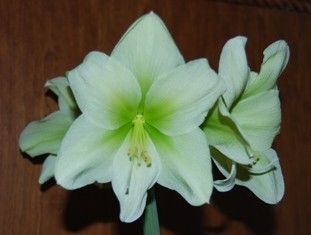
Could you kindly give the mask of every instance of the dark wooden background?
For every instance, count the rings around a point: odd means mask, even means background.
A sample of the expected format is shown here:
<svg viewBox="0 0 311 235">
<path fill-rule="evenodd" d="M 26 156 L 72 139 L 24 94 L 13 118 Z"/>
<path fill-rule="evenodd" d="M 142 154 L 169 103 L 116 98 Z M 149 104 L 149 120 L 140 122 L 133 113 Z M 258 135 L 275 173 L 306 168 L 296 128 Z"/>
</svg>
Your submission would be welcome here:
<svg viewBox="0 0 311 235">
<path fill-rule="evenodd" d="M 40 118 L 56 109 L 55 103 L 42 87 L 46 80 L 62 74 L 77 65 L 88 52 L 95 49 L 109 53 L 128 26 L 138 17 L 151 10 L 159 14 L 166 23 L 185 58 L 189 60 L 200 57 L 208 57 L 212 66 L 217 69 L 220 51 L 226 40 L 237 35 L 246 35 L 249 39 L 247 47 L 249 61 L 254 70 L 258 70 L 262 57 L 262 51 L 270 43 L 279 39 L 285 39 L 289 44 L 291 52 L 290 62 L 278 83 L 281 93 L 283 120 L 281 133 L 277 138 L 274 146 L 280 157 L 286 184 L 285 198 L 276 206 L 270 206 L 261 202 L 246 190 L 237 188 L 229 193 L 223 194 L 214 192 L 211 205 L 198 208 L 189 207 L 178 195 L 163 188 L 157 187 L 162 234 L 219 234 L 290 235 L 295 234 L 304 235 L 311 234 L 310 184 L 311 180 L 310 116 L 311 64 L 311 15 L 286 7 L 267 7 L 263 4 L 254 6 L 249 2 L 245 6 L 241 0 L 238 5 L 230 1 L 129 1 L 34 1 L 0 0 L 0 187 L 0 235 L 41 234 L 45 235 L 66 234 L 139 234 L 140 221 L 129 225 L 120 223 L 118 219 L 118 204 L 110 189 L 100 191 L 93 187 L 88 187 L 71 193 L 51 184 L 40 188 L 38 181 L 41 160 L 31 161 L 19 151 L 17 141 L 20 132 L 28 122 Z"/>
</svg>

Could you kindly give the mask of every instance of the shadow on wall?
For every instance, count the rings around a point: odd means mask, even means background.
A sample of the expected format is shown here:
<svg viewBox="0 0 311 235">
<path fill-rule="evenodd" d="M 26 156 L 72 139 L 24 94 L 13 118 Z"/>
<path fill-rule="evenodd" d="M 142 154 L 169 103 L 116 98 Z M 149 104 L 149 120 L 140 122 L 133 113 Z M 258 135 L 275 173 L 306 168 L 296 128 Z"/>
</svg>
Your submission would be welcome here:
<svg viewBox="0 0 311 235">
<path fill-rule="evenodd" d="M 193 207 L 186 203 L 184 199 L 176 193 L 161 187 L 156 187 L 156 193 L 158 201 L 158 207 L 161 226 L 171 231 L 177 235 L 195 235 L 224 234 L 231 220 L 235 220 L 240 221 L 246 225 L 255 235 L 272 235 L 275 230 L 275 219 L 272 206 L 267 205 L 261 202 L 245 189 L 238 187 L 227 193 L 220 193 L 214 192 L 212 204 L 217 207 L 227 219 L 221 224 L 216 226 L 207 226 L 203 224 L 208 218 L 202 216 L 212 217 L 214 215 L 204 213 L 205 207 Z M 70 192 L 64 214 L 64 225 L 67 230 L 73 232 L 77 232 L 91 224 L 101 222 L 105 223 L 112 222 L 116 224 L 114 227 L 117 233 L 123 235 L 138 235 L 142 234 L 142 219 L 128 225 L 119 221 L 119 207 L 118 202 L 111 188 L 100 189 L 95 186 L 89 186 L 84 188 Z"/>
<path fill-rule="evenodd" d="M 253 235 L 274 235 L 276 228 L 276 222 L 275 215 L 273 209 L 274 206 L 266 204 L 254 196 L 248 189 L 242 187 L 236 186 L 232 191 L 224 193 L 220 193 L 215 191 L 212 202 L 229 220 L 234 220 L 239 221 L 245 225 L 251 230 Z"/>
<path fill-rule="evenodd" d="M 116 197 L 114 194 L 110 185 L 108 185 L 104 188 L 99 188 L 93 185 L 69 192 L 69 194 L 66 207 L 64 211 L 64 227 L 68 230 L 72 232 L 77 232 L 81 230 L 85 227 L 91 224 L 100 222 L 104 223 L 111 222 L 118 224 L 115 227 L 119 235 L 120 234 L 133 234 L 137 235 L 142 234 L 141 227 L 141 219 L 135 222 L 130 224 L 120 222 L 119 217 L 119 205 Z"/>
</svg>

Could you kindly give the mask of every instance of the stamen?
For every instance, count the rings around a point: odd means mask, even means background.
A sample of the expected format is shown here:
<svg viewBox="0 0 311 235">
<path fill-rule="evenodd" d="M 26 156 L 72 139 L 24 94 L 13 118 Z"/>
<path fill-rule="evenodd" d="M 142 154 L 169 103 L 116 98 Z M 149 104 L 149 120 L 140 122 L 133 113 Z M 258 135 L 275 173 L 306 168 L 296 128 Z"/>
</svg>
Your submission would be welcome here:
<svg viewBox="0 0 311 235">
<path fill-rule="evenodd" d="M 265 166 L 262 167 L 258 169 L 249 168 L 248 171 L 254 174 L 262 174 L 270 171 L 276 169 L 276 164 L 279 160 L 278 159 L 274 159 L 274 160 L 270 162 L 270 163 Z"/>
<path fill-rule="evenodd" d="M 141 166 L 143 161 L 147 165 L 145 166 L 150 167 L 151 165 L 151 158 L 148 153 L 146 149 L 146 138 L 147 138 L 145 129 L 144 128 L 145 121 L 143 115 L 139 114 L 132 120 L 133 126 L 132 133 L 129 150 L 128 151 L 129 160 L 132 161 L 136 161 L 138 166 Z"/>
<path fill-rule="evenodd" d="M 256 155 L 248 145 L 246 148 L 246 150 L 249 156 L 250 160 L 252 160 L 252 161 L 249 165 L 249 167 L 252 167 L 257 164 L 257 162 L 261 159 L 257 156 Z"/>
</svg>

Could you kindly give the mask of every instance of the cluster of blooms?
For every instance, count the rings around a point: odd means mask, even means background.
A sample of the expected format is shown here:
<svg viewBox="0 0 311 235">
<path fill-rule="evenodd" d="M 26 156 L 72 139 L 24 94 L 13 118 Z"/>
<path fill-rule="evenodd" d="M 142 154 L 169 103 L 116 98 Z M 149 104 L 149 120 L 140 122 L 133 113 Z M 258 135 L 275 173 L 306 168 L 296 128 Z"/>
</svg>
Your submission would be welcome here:
<svg viewBox="0 0 311 235">
<path fill-rule="evenodd" d="M 235 37 L 226 43 L 221 53 L 218 74 L 210 67 L 206 59 L 198 59 L 186 63 L 161 19 L 155 13 L 150 13 L 138 19 L 127 31 L 109 56 L 100 52 L 90 52 L 79 66 L 68 72 L 65 77 L 60 77 L 47 81 L 46 86 L 58 96 L 59 110 L 41 120 L 30 123 L 22 132 L 20 138 L 20 149 L 33 157 L 44 154 L 50 154 L 44 162 L 39 180 L 41 184 L 54 177 L 57 183 L 67 189 L 77 189 L 89 184 L 111 182 L 113 190 L 120 203 L 120 219 L 125 222 L 132 222 L 141 216 L 146 204 L 147 191 L 156 183 L 178 192 L 192 205 L 201 205 L 209 202 L 213 187 L 220 191 L 227 191 L 233 188 L 235 184 L 245 186 L 263 201 L 275 205 L 284 195 L 284 183 L 277 154 L 271 147 L 274 137 L 279 133 L 281 114 L 276 81 L 288 62 L 289 50 L 285 41 L 277 41 L 264 50 L 264 57 L 259 73 L 251 71 L 248 65 L 245 51 L 246 37 Z M 225 179 L 213 180 L 212 171 L 212 160 L 223 175 Z"/>
</svg>

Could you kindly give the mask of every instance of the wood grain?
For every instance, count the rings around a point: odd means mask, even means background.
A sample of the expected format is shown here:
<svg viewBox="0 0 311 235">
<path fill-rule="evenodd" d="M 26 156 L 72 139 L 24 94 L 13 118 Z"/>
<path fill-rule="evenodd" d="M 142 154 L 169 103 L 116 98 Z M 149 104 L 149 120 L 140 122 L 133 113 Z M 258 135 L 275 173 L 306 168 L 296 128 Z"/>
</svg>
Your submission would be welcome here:
<svg viewBox="0 0 311 235">
<path fill-rule="evenodd" d="M 311 208 L 310 203 L 311 137 L 311 103 L 310 99 L 311 81 L 311 19 L 310 15 L 278 10 L 231 4 L 221 2 L 200 0 L 194 1 L 133 1 L 58 1 L 48 0 L 42 1 L 0 0 L 0 131 L 0 235 L 65 234 L 140 234 L 140 221 L 130 225 L 119 223 L 118 218 L 118 204 L 111 190 L 100 191 L 94 187 L 68 192 L 57 186 L 50 185 L 40 188 L 38 181 L 41 160 L 31 160 L 19 151 L 17 142 L 19 134 L 28 122 L 38 119 L 56 109 L 55 103 L 42 87 L 46 80 L 61 75 L 81 62 L 84 56 L 91 50 L 99 50 L 109 53 L 128 26 L 142 14 L 152 10 L 159 14 L 167 24 L 181 51 L 187 60 L 207 56 L 212 66 L 216 69 L 221 49 L 228 38 L 238 35 L 246 35 L 249 39 L 247 47 L 249 61 L 253 69 L 258 70 L 262 57 L 262 51 L 270 43 L 279 39 L 284 39 L 289 43 L 291 51 L 290 62 L 278 83 L 281 94 L 283 119 L 281 132 L 274 145 L 280 156 L 286 183 L 286 195 L 278 206 L 270 206 L 262 203 L 246 190 L 238 188 L 227 194 L 214 192 L 211 205 L 198 208 L 189 207 L 178 195 L 163 188 L 157 187 L 162 234 L 166 235 L 179 234 L 233 234 L 276 235 L 310 234 Z"/>
<path fill-rule="evenodd" d="M 311 14 L 311 1 L 309 0 L 298 0 L 300 1 L 294 0 L 213 0 L 216 1 L 220 1 L 229 3 L 236 4 L 248 5 L 257 7 L 272 8 L 288 11 L 293 11 L 299 13 Z"/>
</svg>

